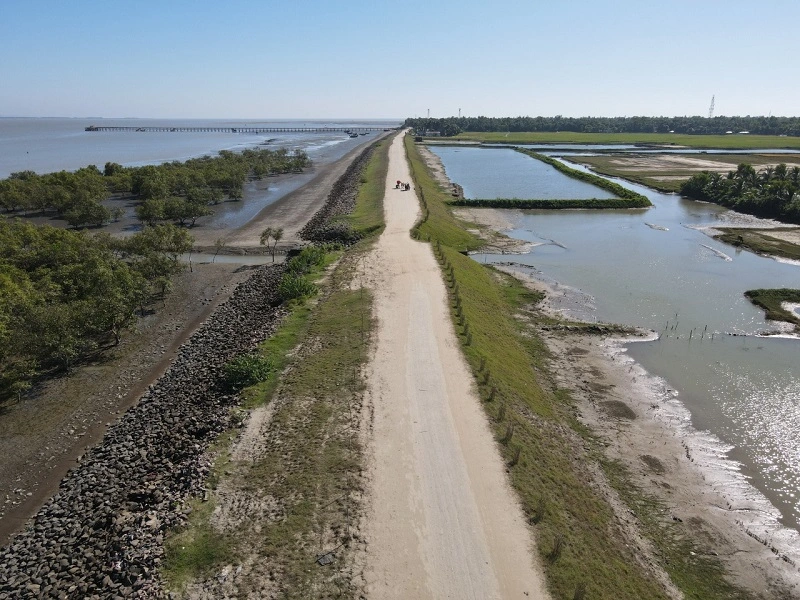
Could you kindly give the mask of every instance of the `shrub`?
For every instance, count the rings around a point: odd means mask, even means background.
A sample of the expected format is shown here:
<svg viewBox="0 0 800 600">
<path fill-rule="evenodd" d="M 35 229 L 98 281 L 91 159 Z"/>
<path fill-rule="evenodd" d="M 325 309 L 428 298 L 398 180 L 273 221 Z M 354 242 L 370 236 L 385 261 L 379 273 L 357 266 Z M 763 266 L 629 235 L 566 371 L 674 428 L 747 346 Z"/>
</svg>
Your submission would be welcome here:
<svg viewBox="0 0 800 600">
<path fill-rule="evenodd" d="M 233 390 L 237 391 L 256 384 L 267 379 L 274 368 L 272 361 L 268 358 L 255 354 L 245 354 L 234 358 L 227 363 L 224 368 L 224 376 L 226 385 Z"/>
<path fill-rule="evenodd" d="M 309 282 L 300 275 L 290 272 L 281 279 L 278 287 L 278 291 L 281 298 L 286 301 L 308 297 L 316 294 L 317 288 L 313 283 Z"/>
<path fill-rule="evenodd" d="M 304 248 L 299 254 L 288 261 L 287 268 L 289 272 L 296 275 L 300 275 L 308 273 L 315 267 L 323 265 L 326 257 L 326 251 L 323 247 L 317 246 L 309 246 Z"/>
</svg>

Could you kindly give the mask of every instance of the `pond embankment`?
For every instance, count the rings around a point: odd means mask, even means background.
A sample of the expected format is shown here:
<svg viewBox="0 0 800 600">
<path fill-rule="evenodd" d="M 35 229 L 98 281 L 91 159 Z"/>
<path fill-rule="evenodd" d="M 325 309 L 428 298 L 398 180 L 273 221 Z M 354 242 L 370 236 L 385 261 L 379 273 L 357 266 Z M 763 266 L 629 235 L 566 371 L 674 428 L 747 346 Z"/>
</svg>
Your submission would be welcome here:
<svg viewBox="0 0 800 600">
<path fill-rule="evenodd" d="M 535 309 L 521 313 L 520 320 L 530 326 L 529 336 L 546 344 L 550 355 L 545 378 L 553 378 L 556 397 L 568 397 L 575 404 L 576 432 L 584 431 L 593 449 L 579 460 L 593 475 L 586 478 L 602 493 L 614 512 L 614 529 L 619 528 L 630 547 L 634 547 L 638 558 L 668 576 L 684 593 L 698 597 L 748 597 L 755 595 L 773 598 L 797 597 L 799 581 L 796 556 L 787 551 L 782 539 L 769 539 L 746 523 L 753 510 L 732 498 L 722 481 L 711 481 L 699 467 L 694 444 L 704 441 L 680 425 L 685 420 L 669 420 L 670 412 L 678 402 L 662 380 L 652 378 L 626 355 L 621 341 L 574 321 L 553 324 L 554 314 Z M 550 282 L 547 303 L 557 312 L 569 307 L 569 313 L 590 297 Z M 488 228 L 502 221 L 503 211 L 492 210 L 483 221 L 483 209 L 470 210 L 470 219 Z M 719 575 L 723 567 L 734 587 Z M 466 284 L 456 277 L 463 294 Z M 729 468 L 721 458 L 719 468 Z"/>
</svg>

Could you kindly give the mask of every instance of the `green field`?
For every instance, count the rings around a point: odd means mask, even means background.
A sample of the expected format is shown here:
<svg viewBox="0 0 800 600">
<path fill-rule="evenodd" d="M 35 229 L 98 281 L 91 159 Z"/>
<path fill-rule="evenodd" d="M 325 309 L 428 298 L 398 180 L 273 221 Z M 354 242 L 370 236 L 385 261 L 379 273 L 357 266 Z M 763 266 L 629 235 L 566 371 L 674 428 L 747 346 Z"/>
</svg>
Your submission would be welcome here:
<svg viewBox="0 0 800 600">
<path fill-rule="evenodd" d="M 465 132 L 447 140 L 472 141 L 492 143 L 527 144 L 571 143 L 584 144 L 630 144 L 684 146 L 694 148 L 725 149 L 756 149 L 781 148 L 800 149 L 800 137 L 792 137 L 757 135 L 704 135 L 629 133 L 610 134 L 565 132 Z"/>
<path fill-rule="evenodd" d="M 742 163 L 750 164 L 759 169 L 765 166 L 783 162 L 790 166 L 800 164 L 800 155 L 753 154 L 653 154 L 619 153 L 594 156 L 568 156 L 569 161 L 588 166 L 594 171 L 603 175 L 622 178 L 664 192 L 679 192 L 681 185 L 693 175 L 703 170 L 715 171 L 726 174 Z M 719 163 L 716 168 L 708 162 Z"/>
</svg>

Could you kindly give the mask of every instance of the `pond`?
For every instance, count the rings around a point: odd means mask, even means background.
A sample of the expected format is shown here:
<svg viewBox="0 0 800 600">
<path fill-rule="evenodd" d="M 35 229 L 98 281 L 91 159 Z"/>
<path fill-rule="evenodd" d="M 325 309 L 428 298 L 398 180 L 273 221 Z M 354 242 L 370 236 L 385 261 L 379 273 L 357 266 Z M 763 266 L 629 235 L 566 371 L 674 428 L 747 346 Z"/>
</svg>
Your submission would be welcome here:
<svg viewBox="0 0 800 600">
<path fill-rule="evenodd" d="M 440 157 L 446 166 L 448 176 L 463 187 L 465 198 L 472 199 L 514 198 L 527 199 L 560 199 L 615 198 L 613 194 L 588 183 L 570 178 L 549 165 L 545 163 L 508 148 L 443 147 L 431 146 L 430 150 Z"/>
<path fill-rule="evenodd" d="M 710 435 L 702 440 L 710 456 L 725 456 L 741 463 L 741 472 L 763 495 L 752 495 L 742 486 L 749 506 L 757 505 L 766 514 L 776 514 L 768 500 L 781 512 L 775 516 L 789 527 L 798 528 L 800 516 L 800 339 L 754 337 L 757 333 L 776 328 L 742 295 L 747 289 L 784 287 L 800 288 L 800 266 L 761 257 L 717 242 L 703 232 L 704 227 L 753 223 L 754 219 L 711 204 L 691 201 L 614 179 L 618 183 L 647 196 L 655 206 L 648 210 L 507 211 L 515 224 L 509 235 L 535 244 L 530 252 L 512 259 L 535 268 L 543 277 L 561 283 L 574 292 L 575 316 L 648 328 L 660 334 L 658 341 L 630 344 L 627 353 L 651 374 L 665 379 L 666 387 L 677 391 L 686 425 Z M 472 178 L 481 177 L 481 155 L 494 168 L 497 150 L 474 150 L 485 155 L 441 154 L 444 165 L 450 176 L 469 170 Z M 475 255 L 480 262 L 508 262 L 509 255 Z M 708 461 L 711 468 L 736 469 L 737 462 Z"/>
</svg>

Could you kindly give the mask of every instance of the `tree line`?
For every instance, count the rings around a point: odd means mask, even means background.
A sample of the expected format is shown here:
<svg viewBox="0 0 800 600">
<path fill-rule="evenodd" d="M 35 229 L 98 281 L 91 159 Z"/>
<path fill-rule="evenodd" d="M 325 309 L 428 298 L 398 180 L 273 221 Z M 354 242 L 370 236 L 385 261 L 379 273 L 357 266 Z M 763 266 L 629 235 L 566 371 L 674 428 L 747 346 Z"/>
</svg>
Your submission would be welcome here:
<svg viewBox="0 0 800 600">
<path fill-rule="evenodd" d="M 774 167 L 768 166 L 758 172 L 752 165 L 741 163 L 735 171 L 731 171 L 725 176 L 715 172 L 704 171 L 694 175 L 681 186 L 681 194 L 694 199 L 712 202 L 745 213 L 764 218 L 771 218 L 789 223 L 800 224 L 800 166 L 789 167 L 782 163 Z"/>
<path fill-rule="evenodd" d="M 0 402 L 21 393 L 41 374 L 70 368 L 77 361 L 105 346 L 119 343 L 122 334 L 152 300 L 167 293 L 171 277 L 183 268 L 178 257 L 191 249 L 194 240 L 185 229 L 166 224 L 150 227 L 125 239 L 116 239 L 105 233 L 91 235 L 86 232 L 32 224 L 19 219 L 0 219 Z"/>
<path fill-rule="evenodd" d="M 482 116 L 474 117 L 452 117 L 443 118 L 406 118 L 404 127 L 410 127 L 420 134 L 430 130 L 437 131 L 446 136 L 453 136 L 465 131 L 474 132 L 556 132 L 560 131 L 588 133 L 658 133 L 701 134 L 722 134 L 733 132 L 747 131 L 752 134 L 800 136 L 800 117 L 754 116 L 721 116 L 710 118 L 700 116 L 660 117 L 635 116 L 629 117 L 530 117 L 526 116 L 494 118 Z"/>
<path fill-rule="evenodd" d="M 166 220 L 180 225 L 193 225 L 198 218 L 213 213 L 211 206 L 227 199 L 238 200 L 242 198 L 244 185 L 249 177 L 259 179 L 268 176 L 301 171 L 311 163 L 304 151 L 248 149 L 240 153 L 222 151 L 216 156 L 138 167 L 127 167 L 111 162 L 106 163 L 102 172 L 94 164 L 73 172 L 63 171 L 41 175 L 28 171 L 17 172 L 0 182 L 0 207 L 13 214 L 53 215 L 63 219 L 72 227 L 101 226 L 123 217 L 123 209 L 109 209 L 102 202 L 114 194 L 132 196 L 142 201 L 136 209 L 137 216 L 143 223 L 152 225 Z"/>
</svg>

